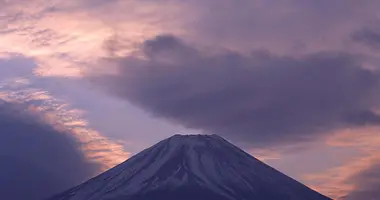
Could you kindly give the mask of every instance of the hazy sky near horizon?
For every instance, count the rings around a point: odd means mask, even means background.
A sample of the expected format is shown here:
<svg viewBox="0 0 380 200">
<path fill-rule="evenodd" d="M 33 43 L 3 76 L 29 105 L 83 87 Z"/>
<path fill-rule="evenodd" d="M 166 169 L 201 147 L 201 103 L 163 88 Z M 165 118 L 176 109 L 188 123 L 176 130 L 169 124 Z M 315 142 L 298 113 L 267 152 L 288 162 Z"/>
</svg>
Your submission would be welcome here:
<svg viewBox="0 0 380 200">
<path fill-rule="evenodd" d="M 0 182 L 0 196 L 8 196 L 25 189 L 31 182 L 38 183 L 34 189 L 24 192 L 28 197 L 41 198 L 37 191 L 49 186 L 52 192 L 67 189 L 123 161 L 132 155 L 162 139 L 177 133 L 215 133 L 221 135 L 255 156 L 319 192 L 339 200 L 380 199 L 380 71 L 380 2 L 376 0 L 318 0 L 186 0 L 0 0 L 0 157 L 7 160 L 6 164 L 0 164 L 0 169 L 10 174 L 17 172 L 15 166 L 29 166 L 18 169 L 29 175 L 22 180 L 12 180 L 12 175 Z M 62 164 L 58 158 L 74 162 Z M 67 177 L 74 170 L 76 176 Z M 14 190 L 6 189 L 3 184 Z"/>
</svg>

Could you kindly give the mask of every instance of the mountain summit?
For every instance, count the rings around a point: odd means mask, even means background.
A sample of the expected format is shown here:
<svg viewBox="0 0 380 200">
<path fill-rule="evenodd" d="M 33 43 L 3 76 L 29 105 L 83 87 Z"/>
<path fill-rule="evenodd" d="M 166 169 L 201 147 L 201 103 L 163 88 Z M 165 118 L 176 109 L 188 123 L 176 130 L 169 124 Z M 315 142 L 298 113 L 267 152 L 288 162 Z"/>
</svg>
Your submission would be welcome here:
<svg viewBox="0 0 380 200">
<path fill-rule="evenodd" d="M 332 200 L 316 192 L 267 165 L 238 148 L 217 135 L 174 135 L 137 154 L 119 165 L 80 185 L 47 200 Z"/>
</svg>

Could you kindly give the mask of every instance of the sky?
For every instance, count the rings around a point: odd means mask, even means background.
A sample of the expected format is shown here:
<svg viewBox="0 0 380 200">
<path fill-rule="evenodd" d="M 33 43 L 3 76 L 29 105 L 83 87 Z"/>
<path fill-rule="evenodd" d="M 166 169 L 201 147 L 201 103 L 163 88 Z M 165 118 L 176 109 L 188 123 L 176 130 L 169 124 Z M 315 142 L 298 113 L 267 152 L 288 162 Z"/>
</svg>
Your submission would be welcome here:
<svg viewBox="0 0 380 200">
<path fill-rule="evenodd" d="M 2 160 L 0 170 L 6 176 L 0 180 L 0 196 L 16 200 L 26 199 L 39 200 L 76 185 L 112 167 L 153 144 L 174 134 L 219 134 L 261 160 L 323 194 L 338 200 L 380 199 L 380 42 L 380 2 L 375 0 L 237 0 L 40 0 L 0 0 L 0 156 Z"/>
</svg>

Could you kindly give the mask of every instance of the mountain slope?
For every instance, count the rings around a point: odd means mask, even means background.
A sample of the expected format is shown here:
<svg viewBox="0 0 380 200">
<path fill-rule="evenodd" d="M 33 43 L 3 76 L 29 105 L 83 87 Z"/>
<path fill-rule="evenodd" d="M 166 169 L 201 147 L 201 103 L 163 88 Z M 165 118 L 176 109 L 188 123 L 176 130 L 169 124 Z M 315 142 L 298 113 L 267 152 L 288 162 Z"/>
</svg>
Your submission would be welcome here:
<svg viewBox="0 0 380 200">
<path fill-rule="evenodd" d="M 330 199 L 312 190 L 263 163 L 216 135 L 176 135 L 154 145 L 129 159 L 123 163 L 88 181 L 63 193 L 53 197 L 47 200 L 180 200 L 297 200 L 326 200 Z"/>
</svg>

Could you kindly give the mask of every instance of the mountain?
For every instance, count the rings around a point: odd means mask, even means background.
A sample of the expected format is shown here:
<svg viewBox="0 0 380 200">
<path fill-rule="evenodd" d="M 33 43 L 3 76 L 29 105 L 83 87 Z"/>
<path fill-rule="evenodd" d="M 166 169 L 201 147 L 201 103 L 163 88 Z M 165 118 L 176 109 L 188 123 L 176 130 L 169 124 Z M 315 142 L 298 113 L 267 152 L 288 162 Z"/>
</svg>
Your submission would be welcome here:
<svg viewBox="0 0 380 200">
<path fill-rule="evenodd" d="M 331 200 L 272 168 L 233 145 L 217 135 L 174 135 L 137 154 L 119 165 L 80 185 L 53 197 L 47 200 Z"/>
</svg>

